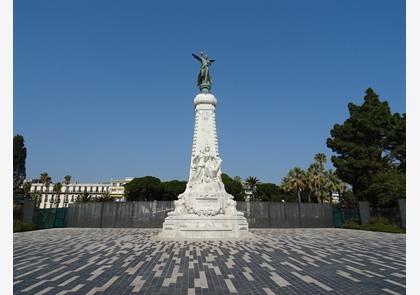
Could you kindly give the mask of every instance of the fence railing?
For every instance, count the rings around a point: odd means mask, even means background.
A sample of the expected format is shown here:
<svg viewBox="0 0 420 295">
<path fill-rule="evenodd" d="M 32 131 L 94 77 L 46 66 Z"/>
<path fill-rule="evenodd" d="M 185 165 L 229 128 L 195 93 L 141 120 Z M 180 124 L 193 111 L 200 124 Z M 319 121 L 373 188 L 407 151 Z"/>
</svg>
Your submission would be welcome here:
<svg viewBox="0 0 420 295">
<path fill-rule="evenodd" d="M 104 203 L 79 203 L 70 205 L 68 212 L 68 221 L 67 226 L 72 227 L 115 228 L 120 227 L 157 228 L 161 227 L 168 213 L 174 209 L 174 203 L 171 201 L 153 201 L 151 202 L 126 202 Z M 237 202 L 237 210 L 243 212 L 248 221 L 250 228 L 280 228 L 317 227 L 334 227 L 332 208 L 331 204 L 301 203 L 253 202 Z"/>
</svg>

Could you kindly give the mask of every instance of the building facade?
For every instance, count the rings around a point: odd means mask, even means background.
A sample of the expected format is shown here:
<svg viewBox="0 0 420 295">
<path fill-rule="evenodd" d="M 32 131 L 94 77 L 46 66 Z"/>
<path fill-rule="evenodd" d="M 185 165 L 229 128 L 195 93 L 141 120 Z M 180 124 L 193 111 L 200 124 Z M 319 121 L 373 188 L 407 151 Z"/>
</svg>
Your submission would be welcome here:
<svg viewBox="0 0 420 295">
<path fill-rule="evenodd" d="M 60 193 L 58 193 L 53 190 L 54 184 L 47 186 L 41 183 L 32 183 L 31 186 L 30 191 L 32 195 L 38 194 L 39 198 L 38 200 L 39 208 L 43 209 L 50 208 L 64 208 L 77 201 L 77 198 L 87 194 L 93 199 L 108 195 L 115 199 L 115 201 L 120 202 L 125 201 L 124 192 L 124 185 L 132 180 L 134 178 L 128 177 L 122 180 L 111 180 L 110 182 L 96 183 L 77 183 L 63 184 Z"/>
</svg>

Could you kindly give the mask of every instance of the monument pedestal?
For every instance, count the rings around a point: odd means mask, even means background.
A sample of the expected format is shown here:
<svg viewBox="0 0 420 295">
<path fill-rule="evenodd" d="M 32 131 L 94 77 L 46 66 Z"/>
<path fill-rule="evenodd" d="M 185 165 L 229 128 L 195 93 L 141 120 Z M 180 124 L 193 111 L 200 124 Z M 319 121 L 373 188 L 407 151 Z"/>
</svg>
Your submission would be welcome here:
<svg viewBox="0 0 420 295">
<path fill-rule="evenodd" d="M 180 215 L 176 216 L 168 216 L 165 220 L 162 232 L 159 236 L 160 238 L 171 239 L 221 239 L 240 239 L 250 237 L 248 230 L 248 224 L 246 218 L 240 215 L 234 216 L 226 216 L 221 214 L 214 216 Z"/>
</svg>

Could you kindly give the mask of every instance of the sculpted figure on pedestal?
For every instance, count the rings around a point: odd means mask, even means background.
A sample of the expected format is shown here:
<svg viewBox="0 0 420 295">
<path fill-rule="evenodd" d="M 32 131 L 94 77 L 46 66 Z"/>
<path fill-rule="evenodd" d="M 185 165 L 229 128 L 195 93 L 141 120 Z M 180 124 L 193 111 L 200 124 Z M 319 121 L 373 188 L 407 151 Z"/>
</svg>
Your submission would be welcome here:
<svg viewBox="0 0 420 295">
<path fill-rule="evenodd" d="M 226 215 L 233 216 L 237 214 L 238 213 L 236 209 L 236 202 L 230 195 L 227 201 L 226 206 L 226 207 L 224 211 Z"/>
<path fill-rule="evenodd" d="M 210 92 L 211 88 L 212 81 L 210 76 L 209 69 L 210 65 L 216 60 L 209 59 L 209 58 L 206 53 L 201 52 L 199 56 L 193 53 L 193 57 L 197 59 L 201 64 L 200 72 L 199 72 L 197 84 L 202 92 Z"/>
<path fill-rule="evenodd" d="M 179 199 L 175 201 L 174 200 L 175 208 L 173 212 L 170 212 L 170 214 L 176 215 L 180 215 L 188 213 L 187 212 L 185 197 L 183 195 L 179 195 Z"/>
<path fill-rule="evenodd" d="M 209 146 L 206 146 L 204 149 L 194 156 L 192 160 L 190 180 L 189 181 L 189 185 L 191 188 L 194 184 L 201 183 L 208 183 L 214 181 L 216 182 L 221 181 L 221 166 L 222 160 L 212 152 Z"/>
</svg>

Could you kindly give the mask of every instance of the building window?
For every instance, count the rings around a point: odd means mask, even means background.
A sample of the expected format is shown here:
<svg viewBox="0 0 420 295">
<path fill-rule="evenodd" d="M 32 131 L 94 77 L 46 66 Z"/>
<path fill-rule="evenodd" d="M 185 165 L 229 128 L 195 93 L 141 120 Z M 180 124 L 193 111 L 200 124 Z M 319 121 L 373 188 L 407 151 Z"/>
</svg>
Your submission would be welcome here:
<svg viewBox="0 0 420 295">
<path fill-rule="evenodd" d="M 46 203 L 44 203 L 44 210 L 46 207 Z"/>
<path fill-rule="evenodd" d="M 47 202 L 48 200 L 48 198 L 46 194 L 45 193 L 44 202 Z"/>
<path fill-rule="evenodd" d="M 71 202 L 74 202 L 74 195 L 72 195 L 71 198 Z"/>
</svg>

